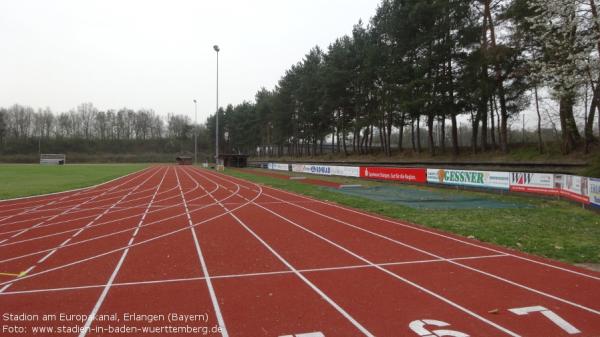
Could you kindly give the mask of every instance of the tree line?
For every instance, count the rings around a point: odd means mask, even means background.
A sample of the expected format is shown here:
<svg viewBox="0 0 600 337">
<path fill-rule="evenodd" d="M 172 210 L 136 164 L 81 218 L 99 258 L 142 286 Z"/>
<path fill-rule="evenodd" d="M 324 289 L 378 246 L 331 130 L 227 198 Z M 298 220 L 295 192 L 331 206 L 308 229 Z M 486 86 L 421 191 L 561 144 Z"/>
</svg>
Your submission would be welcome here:
<svg viewBox="0 0 600 337">
<path fill-rule="evenodd" d="M 195 126 L 189 116 L 170 114 L 165 118 L 150 110 L 141 109 L 136 111 L 128 108 L 113 110 L 101 111 L 91 103 L 83 103 L 67 112 L 55 114 L 49 108 L 34 110 L 32 107 L 16 104 L 7 108 L 0 108 L 0 153 L 5 155 L 44 152 L 109 153 L 168 153 L 189 152 L 193 151 L 194 131 L 198 134 L 200 148 L 202 152 L 207 153 L 209 143 L 205 126 Z"/>
<path fill-rule="evenodd" d="M 383 0 L 368 23 L 358 22 L 350 34 L 336 39 L 324 50 L 316 46 L 287 70 L 274 89 L 260 89 L 252 101 L 219 110 L 222 142 L 227 150 L 265 155 L 315 155 L 326 151 L 363 154 L 381 151 L 390 157 L 394 149 L 412 148 L 417 152 L 428 150 L 431 155 L 448 151 L 457 155 L 463 150 L 459 141 L 460 121 L 470 123 L 470 151 L 510 150 L 510 126 L 524 110 L 535 111 L 537 118 L 536 136 L 540 152 L 544 151 L 544 125 L 553 124 L 558 131 L 562 152 L 566 154 L 575 150 L 588 151 L 597 140 L 594 134 L 594 123 L 600 101 L 600 27 L 595 0 Z M 213 114 L 206 123 L 212 140 L 215 134 Z M 556 113 L 550 113 L 540 107 L 545 96 Z"/>
<path fill-rule="evenodd" d="M 600 109 L 600 21 L 595 0 L 383 0 L 368 23 L 358 22 L 350 34 L 337 38 L 325 50 L 315 46 L 297 63 L 291 66 L 272 89 L 260 88 L 252 101 L 219 109 L 221 152 L 241 152 L 256 155 L 288 155 L 297 156 L 321 154 L 327 151 L 348 155 L 380 152 L 390 156 L 396 151 L 404 149 L 435 154 L 447 152 L 457 155 L 467 147 L 472 152 L 495 150 L 509 151 L 511 143 L 526 137 L 515 137 L 511 127 L 524 111 L 533 111 L 537 117 L 535 135 L 541 153 L 545 150 L 545 140 L 549 134 L 558 138 L 563 153 L 598 148 L 594 124 L 600 130 L 600 118 L 595 119 Z M 0 154 L 48 152 L 93 152 L 122 153 L 157 152 L 168 153 L 193 151 L 193 135 L 197 132 L 202 153 L 213 153 L 215 134 L 215 115 L 210 116 L 204 125 L 194 125 L 188 116 L 171 114 L 163 118 L 151 110 L 122 109 L 101 111 L 88 102 L 67 112 L 53 113 L 49 108 L 37 110 L 18 104 L 0 109 Z"/>
</svg>

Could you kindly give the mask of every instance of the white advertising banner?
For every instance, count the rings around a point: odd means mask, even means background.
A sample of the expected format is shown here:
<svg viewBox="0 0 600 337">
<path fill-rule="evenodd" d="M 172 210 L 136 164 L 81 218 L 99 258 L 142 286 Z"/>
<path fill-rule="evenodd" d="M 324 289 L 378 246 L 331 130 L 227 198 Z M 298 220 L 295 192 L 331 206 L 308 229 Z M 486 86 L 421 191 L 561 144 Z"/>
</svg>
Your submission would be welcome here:
<svg viewBox="0 0 600 337">
<path fill-rule="evenodd" d="M 360 175 L 360 168 L 358 167 L 342 166 L 331 166 L 331 174 L 334 175 L 338 176 L 355 177 L 359 177 Z"/>
<path fill-rule="evenodd" d="M 452 185 L 467 186 L 490 188 L 509 189 L 510 185 L 510 172 L 482 171 L 463 170 L 441 169 L 427 169 L 427 182 Z"/>
<path fill-rule="evenodd" d="M 304 173 L 304 164 L 292 164 L 292 172 L 297 172 Z"/>
<path fill-rule="evenodd" d="M 304 165 L 304 173 L 314 174 L 323 175 L 331 175 L 331 166 L 323 165 Z"/>
<path fill-rule="evenodd" d="M 289 164 L 274 163 L 270 163 L 269 165 L 271 170 L 288 171 L 289 169 Z"/>
<path fill-rule="evenodd" d="M 312 174 L 323 175 L 345 176 L 350 177 L 360 177 L 360 167 L 340 166 L 321 165 L 309 164 L 292 164 L 292 171 L 295 172 Z"/>
<path fill-rule="evenodd" d="M 557 195 L 560 190 L 555 187 L 553 174 L 534 173 L 516 172 L 510 172 L 510 191 L 544 194 L 549 195 Z"/>
<path fill-rule="evenodd" d="M 561 195 L 573 200 L 585 203 L 589 203 L 588 188 L 589 178 L 585 177 L 569 175 L 563 175 L 562 178 L 563 179 L 562 184 Z"/>
<path fill-rule="evenodd" d="M 600 206 L 600 179 L 590 178 L 589 179 L 588 193 L 589 195 L 589 201 L 596 206 Z"/>
</svg>

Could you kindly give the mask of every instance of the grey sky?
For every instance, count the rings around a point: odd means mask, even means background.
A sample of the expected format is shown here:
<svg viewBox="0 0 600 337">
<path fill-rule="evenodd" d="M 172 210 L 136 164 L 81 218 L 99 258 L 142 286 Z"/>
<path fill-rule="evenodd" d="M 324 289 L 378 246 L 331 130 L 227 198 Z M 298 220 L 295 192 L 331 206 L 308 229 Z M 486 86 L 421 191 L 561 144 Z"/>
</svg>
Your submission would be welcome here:
<svg viewBox="0 0 600 337">
<path fill-rule="evenodd" d="M 215 109 L 215 53 L 212 48 L 215 43 L 221 45 L 221 105 L 251 100 L 261 86 L 272 88 L 287 68 L 299 61 L 315 44 L 325 48 L 339 36 L 351 33 L 352 27 L 361 18 L 366 22 L 373 15 L 380 0 L 241 0 L 213 1 L 83 0 L 17 0 L 0 1 L 0 106 L 6 107 L 16 103 L 29 105 L 37 109 L 48 106 L 55 112 L 66 111 L 83 102 L 91 102 L 100 109 L 127 107 L 135 109 L 151 108 L 160 114 L 174 113 L 193 114 L 193 99 L 198 98 L 199 121 L 203 121 Z"/>
</svg>

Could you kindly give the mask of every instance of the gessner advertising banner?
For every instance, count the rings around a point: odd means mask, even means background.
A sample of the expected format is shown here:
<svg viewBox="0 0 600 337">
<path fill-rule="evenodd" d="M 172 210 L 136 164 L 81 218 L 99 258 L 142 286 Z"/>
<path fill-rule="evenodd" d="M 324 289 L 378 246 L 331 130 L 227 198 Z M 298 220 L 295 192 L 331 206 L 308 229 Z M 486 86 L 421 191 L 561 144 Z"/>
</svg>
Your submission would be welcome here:
<svg viewBox="0 0 600 337">
<path fill-rule="evenodd" d="M 425 168 L 404 168 L 382 167 L 360 167 L 360 177 L 362 178 L 384 180 L 418 183 L 427 183 L 427 178 L 426 176 L 427 172 Z"/>
<path fill-rule="evenodd" d="M 427 182 L 433 183 L 464 186 L 469 186 L 489 188 L 509 189 L 510 185 L 510 174 L 507 172 L 483 171 L 460 170 L 442 169 L 427 169 Z"/>
<path fill-rule="evenodd" d="M 555 188 L 554 179 L 554 174 L 533 173 L 517 172 L 510 172 L 510 190 L 516 192 L 522 192 L 549 195 L 557 195 L 560 193 L 560 189 Z"/>
</svg>

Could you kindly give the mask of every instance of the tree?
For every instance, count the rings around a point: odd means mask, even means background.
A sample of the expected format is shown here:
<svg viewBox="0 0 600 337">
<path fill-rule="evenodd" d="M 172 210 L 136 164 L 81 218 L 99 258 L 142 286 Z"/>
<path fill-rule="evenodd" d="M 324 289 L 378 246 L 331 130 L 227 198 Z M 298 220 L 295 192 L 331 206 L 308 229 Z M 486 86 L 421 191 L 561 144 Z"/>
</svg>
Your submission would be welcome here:
<svg viewBox="0 0 600 337">
<path fill-rule="evenodd" d="M 7 134 L 7 121 L 6 123 L 7 115 L 7 110 L 3 108 L 0 108 L 0 144 L 1 146 L 4 142 L 5 138 Z"/>
<path fill-rule="evenodd" d="M 560 119 L 563 145 L 563 152 L 567 154 L 581 143 L 581 137 L 574 118 L 573 110 L 577 97 L 578 90 L 586 79 L 585 75 L 589 69 L 588 58 L 593 47 L 591 30 L 587 28 L 589 24 L 580 10 L 580 3 L 570 0 L 531 0 L 530 7 L 534 13 L 530 19 L 533 28 L 542 32 L 537 38 L 537 44 L 542 46 L 542 56 L 536 63 L 541 75 L 552 89 L 554 95 L 559 102 Z"/>
</svg>

